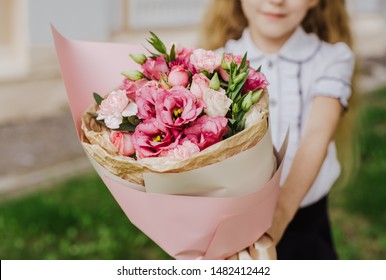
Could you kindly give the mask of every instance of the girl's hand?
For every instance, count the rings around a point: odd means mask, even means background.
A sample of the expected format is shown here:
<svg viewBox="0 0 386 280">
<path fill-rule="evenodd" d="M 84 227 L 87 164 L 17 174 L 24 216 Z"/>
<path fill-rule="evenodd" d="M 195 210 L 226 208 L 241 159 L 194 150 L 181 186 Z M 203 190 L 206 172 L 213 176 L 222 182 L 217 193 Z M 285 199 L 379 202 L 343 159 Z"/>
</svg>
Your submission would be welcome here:
<svg viewBox="0 0 386 280">
<path fill-rule="evenodd" d="M 262 237 L 253 244 L 244 250 L 227 258 L 227 260 L 273 260 L 277 258 L 276 252 L 275 245 L 272 239 L 268 234 L 264 234 Z"/>
</svg>

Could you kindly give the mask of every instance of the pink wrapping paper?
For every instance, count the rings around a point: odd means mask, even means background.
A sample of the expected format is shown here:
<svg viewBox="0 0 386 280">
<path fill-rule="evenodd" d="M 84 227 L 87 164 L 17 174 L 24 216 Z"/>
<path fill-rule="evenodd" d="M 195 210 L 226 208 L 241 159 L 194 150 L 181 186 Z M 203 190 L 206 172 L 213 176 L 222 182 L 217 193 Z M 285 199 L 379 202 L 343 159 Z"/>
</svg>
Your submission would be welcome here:
<svg viewBox="0 0 386 280">
<path fill-rule="evenodd" d="M 139 186 L 128 183 L 124 184 L 114 175 L 110 174 L 90 158 L 104 182 L 130 221 L 154 241 L 169 254 L 177 259 L 223 259 L 251 245 L 263 235 L 270 227 L 277 198 L 282 167 L 281 163 L 272 179 L 260 190 L 251 194 L 242 196 L 221 198 L 217 197 L 202 197 L 169 195 L 149 193 L 138 190 Z M 142 46 L 120 44 L 77 41 L 66 39 L 52 27 L 55 44 L 72 114 L 79 136 L 81 132 L 80 126 L 82 114 L 93 101 L 92 92 L 105 93 L 116 87 L 123 80 L 119 74 L 122 70 L 138 68 L 128 57 L 129 53 L 145 52 Z M 237 171 L 235 166 L 235 177 Z"/>
</svg>

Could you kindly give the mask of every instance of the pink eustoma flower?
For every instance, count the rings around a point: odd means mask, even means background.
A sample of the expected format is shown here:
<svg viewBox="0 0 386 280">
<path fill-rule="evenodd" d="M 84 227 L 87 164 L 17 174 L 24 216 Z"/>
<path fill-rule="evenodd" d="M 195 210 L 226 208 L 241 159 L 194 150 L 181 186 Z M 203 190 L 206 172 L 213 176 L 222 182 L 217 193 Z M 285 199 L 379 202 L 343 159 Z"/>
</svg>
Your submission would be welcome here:
<svg viewBox="0 0 386 280">
<path fill-rule="evenodd" d="M 172 128 L 181 129 L 187 124 L 195 120 L 199 116 L 203 109 L 203 102 L 199 100 L 197 101 L 195 96 L 187 89 L 180 86 L 178 86 L 162 92 L 157 96 L 156 104 L 156 108 L 157 118 L 159 122 L 164 124 L 164 125 Z"/>
<path fill-rule="evenodd" d="M 198 74 L 193 75 L 192 80 L 191 86 L 190 87 L 190 91 L 195 95 L 198 100 L 203 100 L 203 98 L 205 90 L 209 88 L 209 85 L 210 81 L 204 74 L 200 73 Z"/>
<path fill-rule="evenodd" d="M 135 81 L 130 80 L 126 78 L 127 79 L 124 79 L 119 89 L 125 91 L 128 98 L 132 100 L 135 100 L 136 96 L 136 91 L 146 84 L 149 81 L 146 79 L 142 79 Z"/>
<path fill-rule="evenodd" d="M 193 50 L 195 49 L 182 47 L 177 45 L 175 48 L 176 52 L 176 60 L 169 63 L 171 67 L 177 65 L 183 65 L 185 69 L 189 71 L 193 74 L 197 73 L 197 71 L 193 64 L 191 63 L 190 58 L 193 53 Z"/>
<path fill-rule="evenodd" d="M 142 64 L 143 74 L 148 78 L 152 80 L 156 80 L 159 81 L 162 77 L 162 75 L 166 75 L 168 74 L 170 69 L 169 68 L 165 60 L 162 56 L 159 56 L 155 58 L 148 58 L 144 64 Z"/>
<path fill-rule="evenodd" d="M 189 81 L 189 76 L 183 65 L 176 65 L 178 66 L 173 66 L 168 76 L 168 83 L 172 86 L 180 86 L 185 87 L 188 85 Z"/>
<path fill-rule="evenodd" d="M 190 126 L 183 130 L 183 133 L 188 140 L 195 144 L 202 150 L 222 140 L 223 137 L 228 130 L 227 125 L 228 120 L 224 117 L 217 117 L 213 118 L 206 115 L 204 115 L 199 118 Z"/>
<path fill-rule="evenodd" d="M 154 118 L 143 121 L 137 126 L 132 136 L 132 141 L 133 145 L 137 152 L 137 156 L 140 158 L 151 157 L 155 157 L 159 155 L 163 152 L 173 149 L 178 145 L 181 135 L 180 131 L 169 128 L 160 123 Z"/>
<path fill-rule="evenodd" d="M 153 118 L 156 116 L 156 112 L 155 107 L 157 97 L 160 92 L 164 91 L 163 89 L 159 88 L 158 83 L 154 81 L 150 81 L 137 91 L 136 99 L 136 103 L 138 107 L 138 111 L 137 116 L 138 118 L 143 119 Z"/>
<path fill-rule="evenodd" d="M 131 134 L 127 132 L 115 131 L 111 131 L 110 136 L 109 138 L 111 142 L 117 149 L 119 153 L 120 154 L 124 156 L 130 156 L 134 154 L 135 150 L 131 140 Z"/>
<path fill-rule="evenodd" d="M 256 72 L 254 69 L 250 68 L 249 71 L 248 76 L 243 88 L 243 92 L 246 93 L 252 90 L 253 91 L 255 91 L 259 89 L 263 89 L 265 90 L 269 84 L 265 76 L 262 72 Z"/>
</svg>

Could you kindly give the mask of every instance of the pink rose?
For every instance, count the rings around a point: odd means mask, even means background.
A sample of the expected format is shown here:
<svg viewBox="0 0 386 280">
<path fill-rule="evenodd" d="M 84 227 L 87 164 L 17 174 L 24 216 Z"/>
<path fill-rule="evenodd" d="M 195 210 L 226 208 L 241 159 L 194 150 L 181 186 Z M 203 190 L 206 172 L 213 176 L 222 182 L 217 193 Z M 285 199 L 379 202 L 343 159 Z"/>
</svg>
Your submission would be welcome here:
<svg viewBox="0 0 386 280">
<path fill-rule="evenodd" d="M 137 152 L 137 156 L 140 158 L 151 157 L 155 157 L 159 155 L 163 152 L 173 149 L 177 146 L 181 135 L 180 131 L 169 128 L 160 123 L 154 118 L 143 121 L 137 126 L 132 136 L 132 141 L 133 145 Z"/>
<path fill-rule="evenodd" d="M 122 85 L 118 88 L 121 90 L 127 91 L 126 92 L 126 93 L 129 99 L 134 100 L 135 100 L 136 96 L 136 91 L 146 84 L 149 81 L 146 79 L 142 79 L 135 81 L 130 80 L 126 78 L 125 80 L 124 78 Z"/>
<path fill-rule="evenodd" d="M 213 118 L 206 115 L 204 115 L 199 118 L 188 128 L 184 129 L 183 133 L 187 139 L 194 143 L 202 150 L 222 140 L 223 137 L 228 130 L 227 126 L 228 120 L 224 117 L 217 117 Z"/>
<path fill-rule="evenodd" d="M 189 81 L 189 76 L 183 65 L 179 65 L 177 66 L 173 66 L 168 76 L 168 83 L 172 86 L 181 86 L 185 87 L 188 85 Z"/>
<path fill-rule="evenodd" d="M 190 90 L 196 97 L 198 100 L 202 100 L 203 99 L 203 95 L 206 89 L 210 87 L 209 86 L 210 81 L 204 74 L 200 73 L 198 74 L 193 75 Z"/>
<path fill-rule="evenodd" d="M 195 144 L 188 140 L 186 140 L 181 144 L 177 146 L 177 147 L 166 152 L 164 156 L 167 157 L 180 159 L 184 159 L 192 157 L 193 155 L 198 153 L 200 151 L 199 147 Z"/>
<path fill-rule="evenodd" d="M 137 114 L 138 118 L 143 119 L 154 118 L 156 115 L 155 105 L 158 94 L 164 90 L 158 87 L 158 83 L 154 81 L 149 81 L 151 82 L 146 83 L 143 87 L 138 90 L 137 89 L 136 103 L 138 107 L 138 112 Z"/>
<path fill-rule="evenodd" d="M 198 71 L 204 70 L 210 73 L 213 73 L 215 69 L 219 67 L 221 63 L 221 56 L 215 54 L 213 51 L 201 49 L 195 49 L 192 54 L 190 58 L 191 62 Z"/>
<path fill-rule="evenodd" d="M 161 79 L 162 75 L 167 75 L 169 72 L 169 68 L 165 60 L 162 56 L 159 56 L 155 58 L 148 58 L 144 64 L 142 64 L 143 73 L 146 77 L 150 79 L 159 81 Z"/>
<path fill-rule="evenodd" d="M 252 90 L 252 91 L 256 91 L 258 89 L 263 89 L 265 90 L 269 84 L 265 76 L 262 72 L 257 72 L 253 69 L 251 68 L 250 67 L 248 76 L 243 88 L 243 92 L 246 93 Z"/>
<path fill-rule="evenodd" d="M 106 98 L 100 103 L 97 119 L 98 120 L 104 120 L 107 127 L 111 129 L 115 129 L 119 128 L 119 127 L 122 122 L 124 116 L 128 117 L 129 116 L 136 115 L 138 110 L 136 103 L 132 102 L 126 95 L 126 91 L 117 90 L 119 91 L 114 91 L 109 94 L 107 98 Z"/>
<path fill-rule="evenodd" d="M 169 127 L 174 128 L 182 129 L 183 126 L 195 120 L 199 116 L 203 109 L 203 102 L 196 102 L 195 96 L 187 89 L 183 87 L 177 86 L 179 87 L 174 87 L 169 90 L 161 92 L 157 97 L 156 103 L 156 107 L 157 117 L 158 121 Z"/>
<path fill-rule="evenodd" d="M 120 154 L 124 156 L 130 156 L 134 154 L 135 150 L 132 144 L 131 139 L 131 134 L 127 132 L 115 131 L 111 131 L 110 136 L 110 140 L 112 144 L 116 147 L 119 153 Z"/>
</svg>

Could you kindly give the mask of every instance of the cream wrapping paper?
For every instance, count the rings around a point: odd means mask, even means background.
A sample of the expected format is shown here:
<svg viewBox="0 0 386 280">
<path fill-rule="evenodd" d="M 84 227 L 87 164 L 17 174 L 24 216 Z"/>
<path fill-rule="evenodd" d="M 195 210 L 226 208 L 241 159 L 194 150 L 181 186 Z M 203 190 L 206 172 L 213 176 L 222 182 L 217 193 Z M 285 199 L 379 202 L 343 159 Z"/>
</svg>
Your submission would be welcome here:
<svg viewBox="0 0 386 280">
<path fill-rule="evenodd" d="M 82 115 L 93 102 L 92 92 L 108 92 L 122 80 L 118 74 L 123 70 L 137 68 L 135 64 L 126 59 L 128 53 L 142 52 L 143 48 L 138 46 L 119 44 L 77 41 L 66 39 L 52 28 L 56 48 L 73 118 L 81 141 L 90 160 L 98 173 L 130 221 L 147 235 L 169 254 L 177 259 L 223 259 L 253 244 L 270 227 L 277 198 L 282 167 L 282 161 L 286 147 L 286 142 L 277 157 L 278 168 L 270 180 L 259 189 L 242 195 L 223 197 L 173 195 L 145 192 L 146 185 L 149 175 L 145 171 L 145 189 L 141 184 L 130 182 L 118 176 L 107 167 L 100 164 L 91 149 L 87 149 L 92 145 L 84 140 L 81 124 Z M 259 138 L 257 143 L 265 143 L 265 139 L 270 140 L 270 134 L 265 138 Z M 234 175 L 236 177 L 240 166 L 235 166 Z M 274 153 L 271 148 L 270 155 L 271 160 Z M 264 161 L 264 158 L 255 159 Z"/>
</svg>

